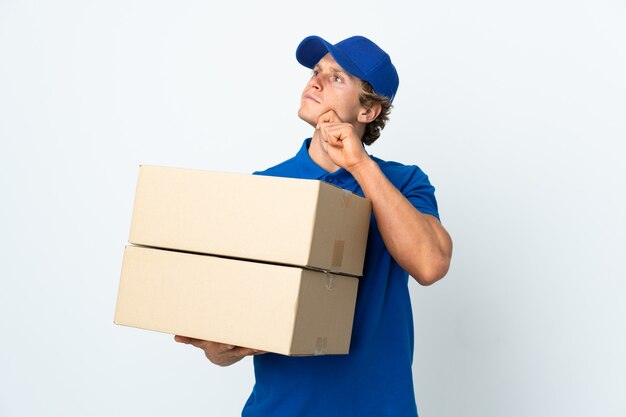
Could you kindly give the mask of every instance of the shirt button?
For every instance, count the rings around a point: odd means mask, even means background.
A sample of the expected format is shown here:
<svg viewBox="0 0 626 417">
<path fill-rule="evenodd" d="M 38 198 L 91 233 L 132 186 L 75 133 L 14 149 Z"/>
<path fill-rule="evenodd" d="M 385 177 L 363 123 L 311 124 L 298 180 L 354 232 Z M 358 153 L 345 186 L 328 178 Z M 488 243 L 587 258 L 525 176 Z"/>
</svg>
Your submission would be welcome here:
<svg viewBox="0 0 626 417">
<path fill-rule="evenodd" d="M 326 177 L 326 182 L 331 183 L 335 182 L 334 181 L 333 177 L 329 176 Z"/>
</svg>

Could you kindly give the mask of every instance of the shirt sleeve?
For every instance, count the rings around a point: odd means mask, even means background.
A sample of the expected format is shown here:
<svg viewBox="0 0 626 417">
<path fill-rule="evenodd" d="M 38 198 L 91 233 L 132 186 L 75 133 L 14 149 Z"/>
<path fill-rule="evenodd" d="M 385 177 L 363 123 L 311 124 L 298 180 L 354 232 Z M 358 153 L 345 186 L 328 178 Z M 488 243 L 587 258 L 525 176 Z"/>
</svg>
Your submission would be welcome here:
<svg viewBox="0 0 626 417">
<path fill-rule="evenodd" d="M 435 188 L 431 184 L 426 174 L 418 167 L 413 165 L 406 168 L 408 172 L 406 178 L 403 182 L 403 185 L 400 189 L 401 193 L 411 202 L 416 209 L 423 213 L 432 215 L 440 219 L 437 202 L 435 196 Z"/>
</svg>

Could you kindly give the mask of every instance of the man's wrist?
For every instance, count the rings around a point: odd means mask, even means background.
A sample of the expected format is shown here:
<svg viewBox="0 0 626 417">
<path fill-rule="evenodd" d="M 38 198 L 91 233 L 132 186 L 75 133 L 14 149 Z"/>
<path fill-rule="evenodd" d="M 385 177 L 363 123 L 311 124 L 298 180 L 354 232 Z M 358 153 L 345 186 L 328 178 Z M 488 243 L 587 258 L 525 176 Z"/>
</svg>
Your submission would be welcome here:
<svg viewBox="0 0 626 417">
<path fill-rule="evenodd" d="M 376 172 L 379 168 L 375 161 L 367 155 L 364 160 L 352 166 L 349 171 L 352 175 L 360 184 L 368 178 L 372 173 Z"/>
</svg>

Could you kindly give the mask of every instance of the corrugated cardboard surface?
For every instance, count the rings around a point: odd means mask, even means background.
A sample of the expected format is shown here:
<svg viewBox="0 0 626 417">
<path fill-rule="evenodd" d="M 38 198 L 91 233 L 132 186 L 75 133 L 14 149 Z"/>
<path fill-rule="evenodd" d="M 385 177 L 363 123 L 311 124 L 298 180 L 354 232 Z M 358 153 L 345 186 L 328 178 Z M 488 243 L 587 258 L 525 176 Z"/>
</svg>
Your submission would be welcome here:
<svg viewBox="0 0 626 417">
<path fill-rule="evenodd" d="M 118 324 L 175 334 L 289 355 L 342 354 L 348 353 L 358 284 L 358 278 L 331 274 L 291 267 L 134 246 L 127 246 L 125 250 L 114 322 Z"/>
<path fill-rule="evenodd" d="M 129 241 L 134 244 L 308 267 L 358 276 L 362 275 L 364 257 L 371 212 L 370 201 L 320 181 L 283 178 L 144 165 L 140 167 Z"/>
<path fill-rule="evenodd" d="M 359 270 L 358 276 L 362 275 L 371 211 L 370 201 L 321 181 L 316 211 L 316 219 L 309 260 L 307 265 L 326 265 L 323 269 L 339 273 L 353 273 Z"/>
</svg>

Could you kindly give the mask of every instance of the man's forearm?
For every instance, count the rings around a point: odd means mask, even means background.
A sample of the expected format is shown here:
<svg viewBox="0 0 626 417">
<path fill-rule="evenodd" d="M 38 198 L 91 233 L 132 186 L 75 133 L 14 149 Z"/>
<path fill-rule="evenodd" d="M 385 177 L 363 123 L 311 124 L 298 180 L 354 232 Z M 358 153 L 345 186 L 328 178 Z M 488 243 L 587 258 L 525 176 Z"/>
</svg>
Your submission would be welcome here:
<svg viewBox="0 0 626 417">
<path fill-rule="evenodd" d="M 421 285 L 429 285 L 442 278 L 447 272 L 449 267 L 452 249 L 451 239 L 436 217 L 418 211 L 385 176 L 376 163 L 368 157 L 363 163 L 350 171 L 360 185 L 366 197 L 371 201 L 374 214 L 380 231 L 387 248 L 399 265 L 418 281 Z"/>
</svg>

